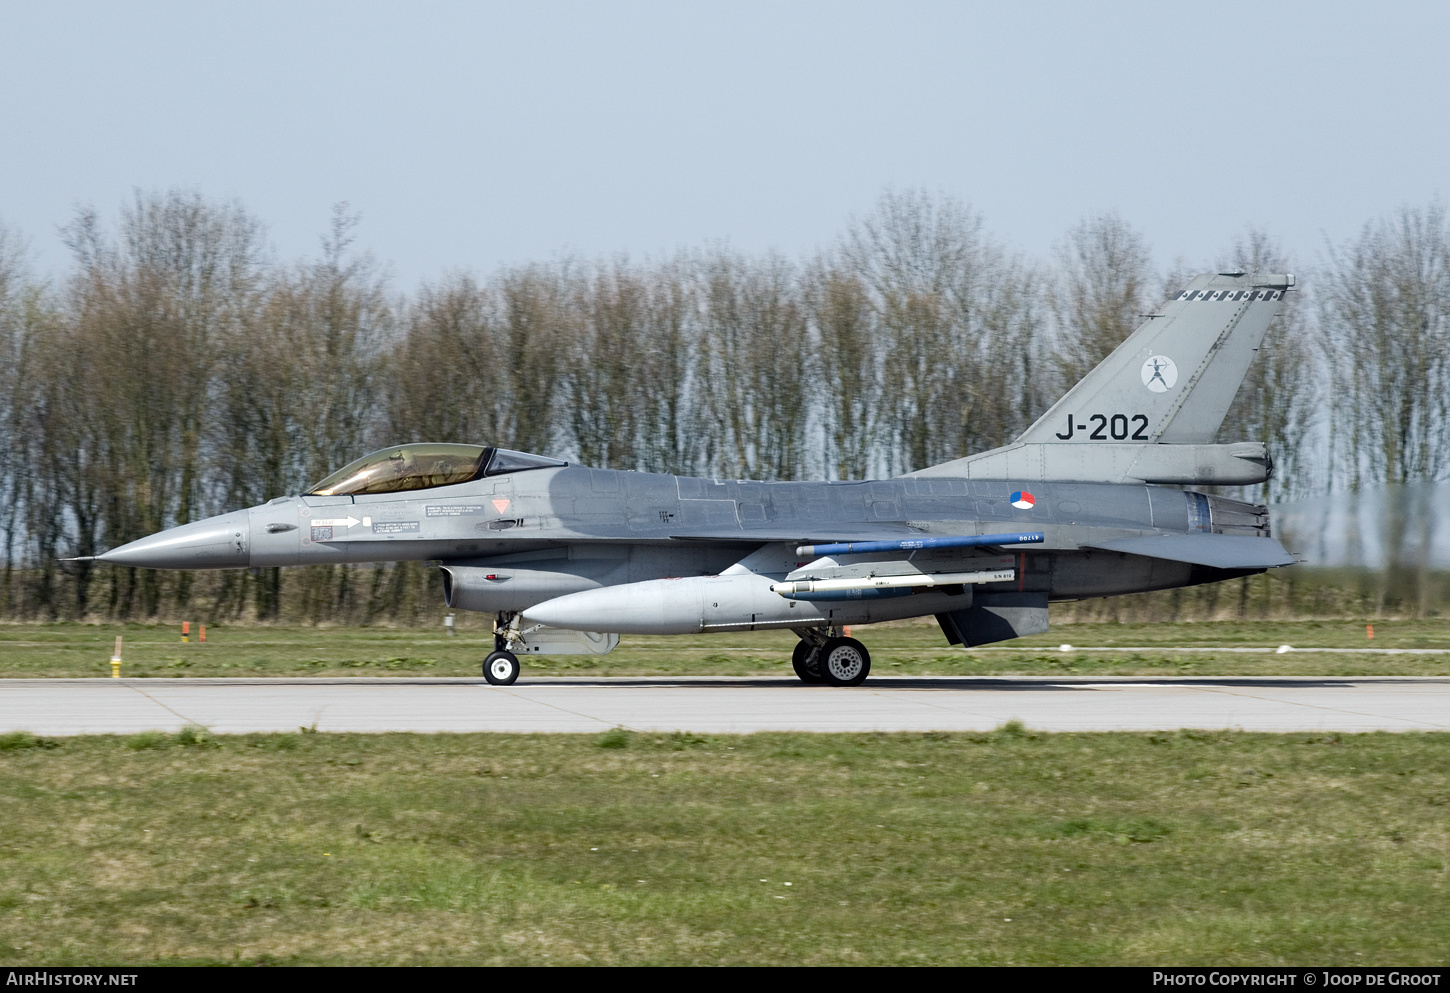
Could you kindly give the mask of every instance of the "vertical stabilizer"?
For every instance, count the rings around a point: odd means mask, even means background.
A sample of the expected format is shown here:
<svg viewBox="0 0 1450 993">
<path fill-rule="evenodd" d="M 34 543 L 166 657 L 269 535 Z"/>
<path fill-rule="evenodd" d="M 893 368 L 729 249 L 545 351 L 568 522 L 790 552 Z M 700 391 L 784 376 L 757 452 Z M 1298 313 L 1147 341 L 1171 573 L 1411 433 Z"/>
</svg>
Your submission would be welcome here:
<svg viewBox="0 0 1450 993">
<path fill-rule="evenodd" d="M 1004 447 L 933 466 L 908 475 L 999 479 L 1134 482 L 1188 485 L 1254 485 L 1269 479 L 1273 466 L 1263 442 L 1212 443 L 1270 324 L 1295 281 L 1292 275 L 1222 273 L 1197 276 L 1178 296 L 1143 324 L 1014 442 Z"/>
<path fill-rule="evenodd" d="M 1172 301 L 1140 327 L 1016 440 L 1017 444 L 1088 445 L 1110 442 L 1211 445 L 1272 319 L 1279 313 L 1285 292 L 1295 284 L 1293 275 L 1231 273 L 1199 275 Z"/>
</svg>

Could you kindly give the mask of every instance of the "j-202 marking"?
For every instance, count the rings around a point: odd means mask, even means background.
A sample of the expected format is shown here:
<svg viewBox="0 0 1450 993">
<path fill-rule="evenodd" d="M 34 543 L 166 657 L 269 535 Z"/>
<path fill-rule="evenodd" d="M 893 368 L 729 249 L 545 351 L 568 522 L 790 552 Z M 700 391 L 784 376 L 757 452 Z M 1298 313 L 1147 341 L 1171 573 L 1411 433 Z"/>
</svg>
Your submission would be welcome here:
<svg viewBox="0 0 1450 993">
<path fill-rule="evenodd" d="M 1056 437 L 1062 440 L 1071 440 L 1078 432 L 1089 431 L 1088 440 L 1133 440 L 1144 441 L 1149 440 L 1147 433 L 1148 417 L 1142 414 L 1125 415 L 1119 412 L 1111 415 L 1095 414 L 1087 416 L 1090 423 L 1074 423 L 1074 415 L 1068 414 L 1066 431 L 1056 433 Z"/>
</svg>

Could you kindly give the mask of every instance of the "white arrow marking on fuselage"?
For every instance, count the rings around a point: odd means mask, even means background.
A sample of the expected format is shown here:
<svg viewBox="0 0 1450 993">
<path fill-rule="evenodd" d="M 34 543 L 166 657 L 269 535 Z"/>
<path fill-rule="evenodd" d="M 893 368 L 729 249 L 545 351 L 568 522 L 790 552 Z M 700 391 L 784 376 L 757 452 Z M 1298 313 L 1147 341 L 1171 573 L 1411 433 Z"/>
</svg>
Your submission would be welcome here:
<svg viewBox="0 0 1450 993">
<path fill-rule="evenodd" d="M 324 527 L 329 526 L 350 528 L 362 522 L 357 519 L 350 516 L 343 519 L 314 519 L 309 523 L 314 527 Z"/>
</svg>

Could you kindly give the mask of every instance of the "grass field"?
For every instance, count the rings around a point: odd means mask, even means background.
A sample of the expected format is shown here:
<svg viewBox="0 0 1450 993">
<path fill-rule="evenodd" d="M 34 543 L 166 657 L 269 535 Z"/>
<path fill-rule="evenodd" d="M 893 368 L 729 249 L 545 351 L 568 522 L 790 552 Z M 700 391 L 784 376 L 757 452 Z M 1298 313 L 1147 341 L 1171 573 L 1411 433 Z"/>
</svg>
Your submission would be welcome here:
<svg viewBox="0 0 1450 993">
<path fill-rule="evenodd" d="M 933 620 L 857 628 L 854 632 L 872 651 L 874 673 L 884 674 L 1061 674 L 1078 672 L 1101 675 L 1450 675 L 1450 655 L 1386 655 L 1350 651 L 1365 648 L 1450 648 L 1450 621 L 1375 621 L 1375 640 L 1368 641 L 1364 622 L 1342 621 L 1121 624 L 1089 623 L 1060 626 L 1047 634 L 974 651 L 949 647 Z M 106 676 L 116 634 L 124 635 L 124 674 L 130 677 L 312 675 L 476 675 L 492 640 L 480 627 L 447 638 L 440 629 L 368 627 L 208 627 L 208 644 L 183 643 L 175 626 L 54 624 L 0 626 L 0 677 Z M 608 656 L 564 656 L 524 658 L 524 675 L 789 675 L 789 653 L 796 637 L 787 631 L 749 634 L 665 637 L 626 636 Z M 1334 653 L 1215 652 L 1215 648 L 1282 645 L 1345 649 Z M 1062 643 L 1122 651 L 1059 651 Z"/>
<path fill-rule="evenodd" d="M 39 741 L 21 733 L 0 738 L 0 962 L 32 964 L 185 962 L 635 964 L 1443 964 L 1450 941 L 1450 735 L 1412 734 L 1319 737 L 1217 733 L 1032 735 L 1010 725 L 992 734 L 686 736 L 284 735 L 207 738 L 203 732 Z"/>
</svg>

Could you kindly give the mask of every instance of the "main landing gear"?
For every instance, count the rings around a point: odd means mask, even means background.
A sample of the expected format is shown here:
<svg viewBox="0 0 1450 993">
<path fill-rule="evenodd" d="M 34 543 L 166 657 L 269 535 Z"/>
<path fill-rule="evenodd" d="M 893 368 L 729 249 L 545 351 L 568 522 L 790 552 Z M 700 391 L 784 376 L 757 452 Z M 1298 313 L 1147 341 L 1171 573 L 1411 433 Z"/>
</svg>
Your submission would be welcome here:
<svg viewBox="0 0 1450 993">
<path fill-rule="evenodd" d="M 500 613 L 496 620 L 494 630 L 494 642 L 495 650 L 487 656 L 482 665 L 482 671 L 485 678 L 492 685 L 512 685 L 519 676 L 521 666 L 517 657 L 510 649 L 510 642 L 517 638 L 517 614 L 509 613 Z"/>
<path fill-rule="evenodd" d="M 836 686 L 856 686 L 864 682 L 870 671 L 870 654 L 862 643 L 852 638 L 839 636 L 834 628 L 796 628 L 795 631 L 801 639 L 793 651 L 792 666 L 798 677 L 805 683 L 823 683 Z"/>
</svg>

